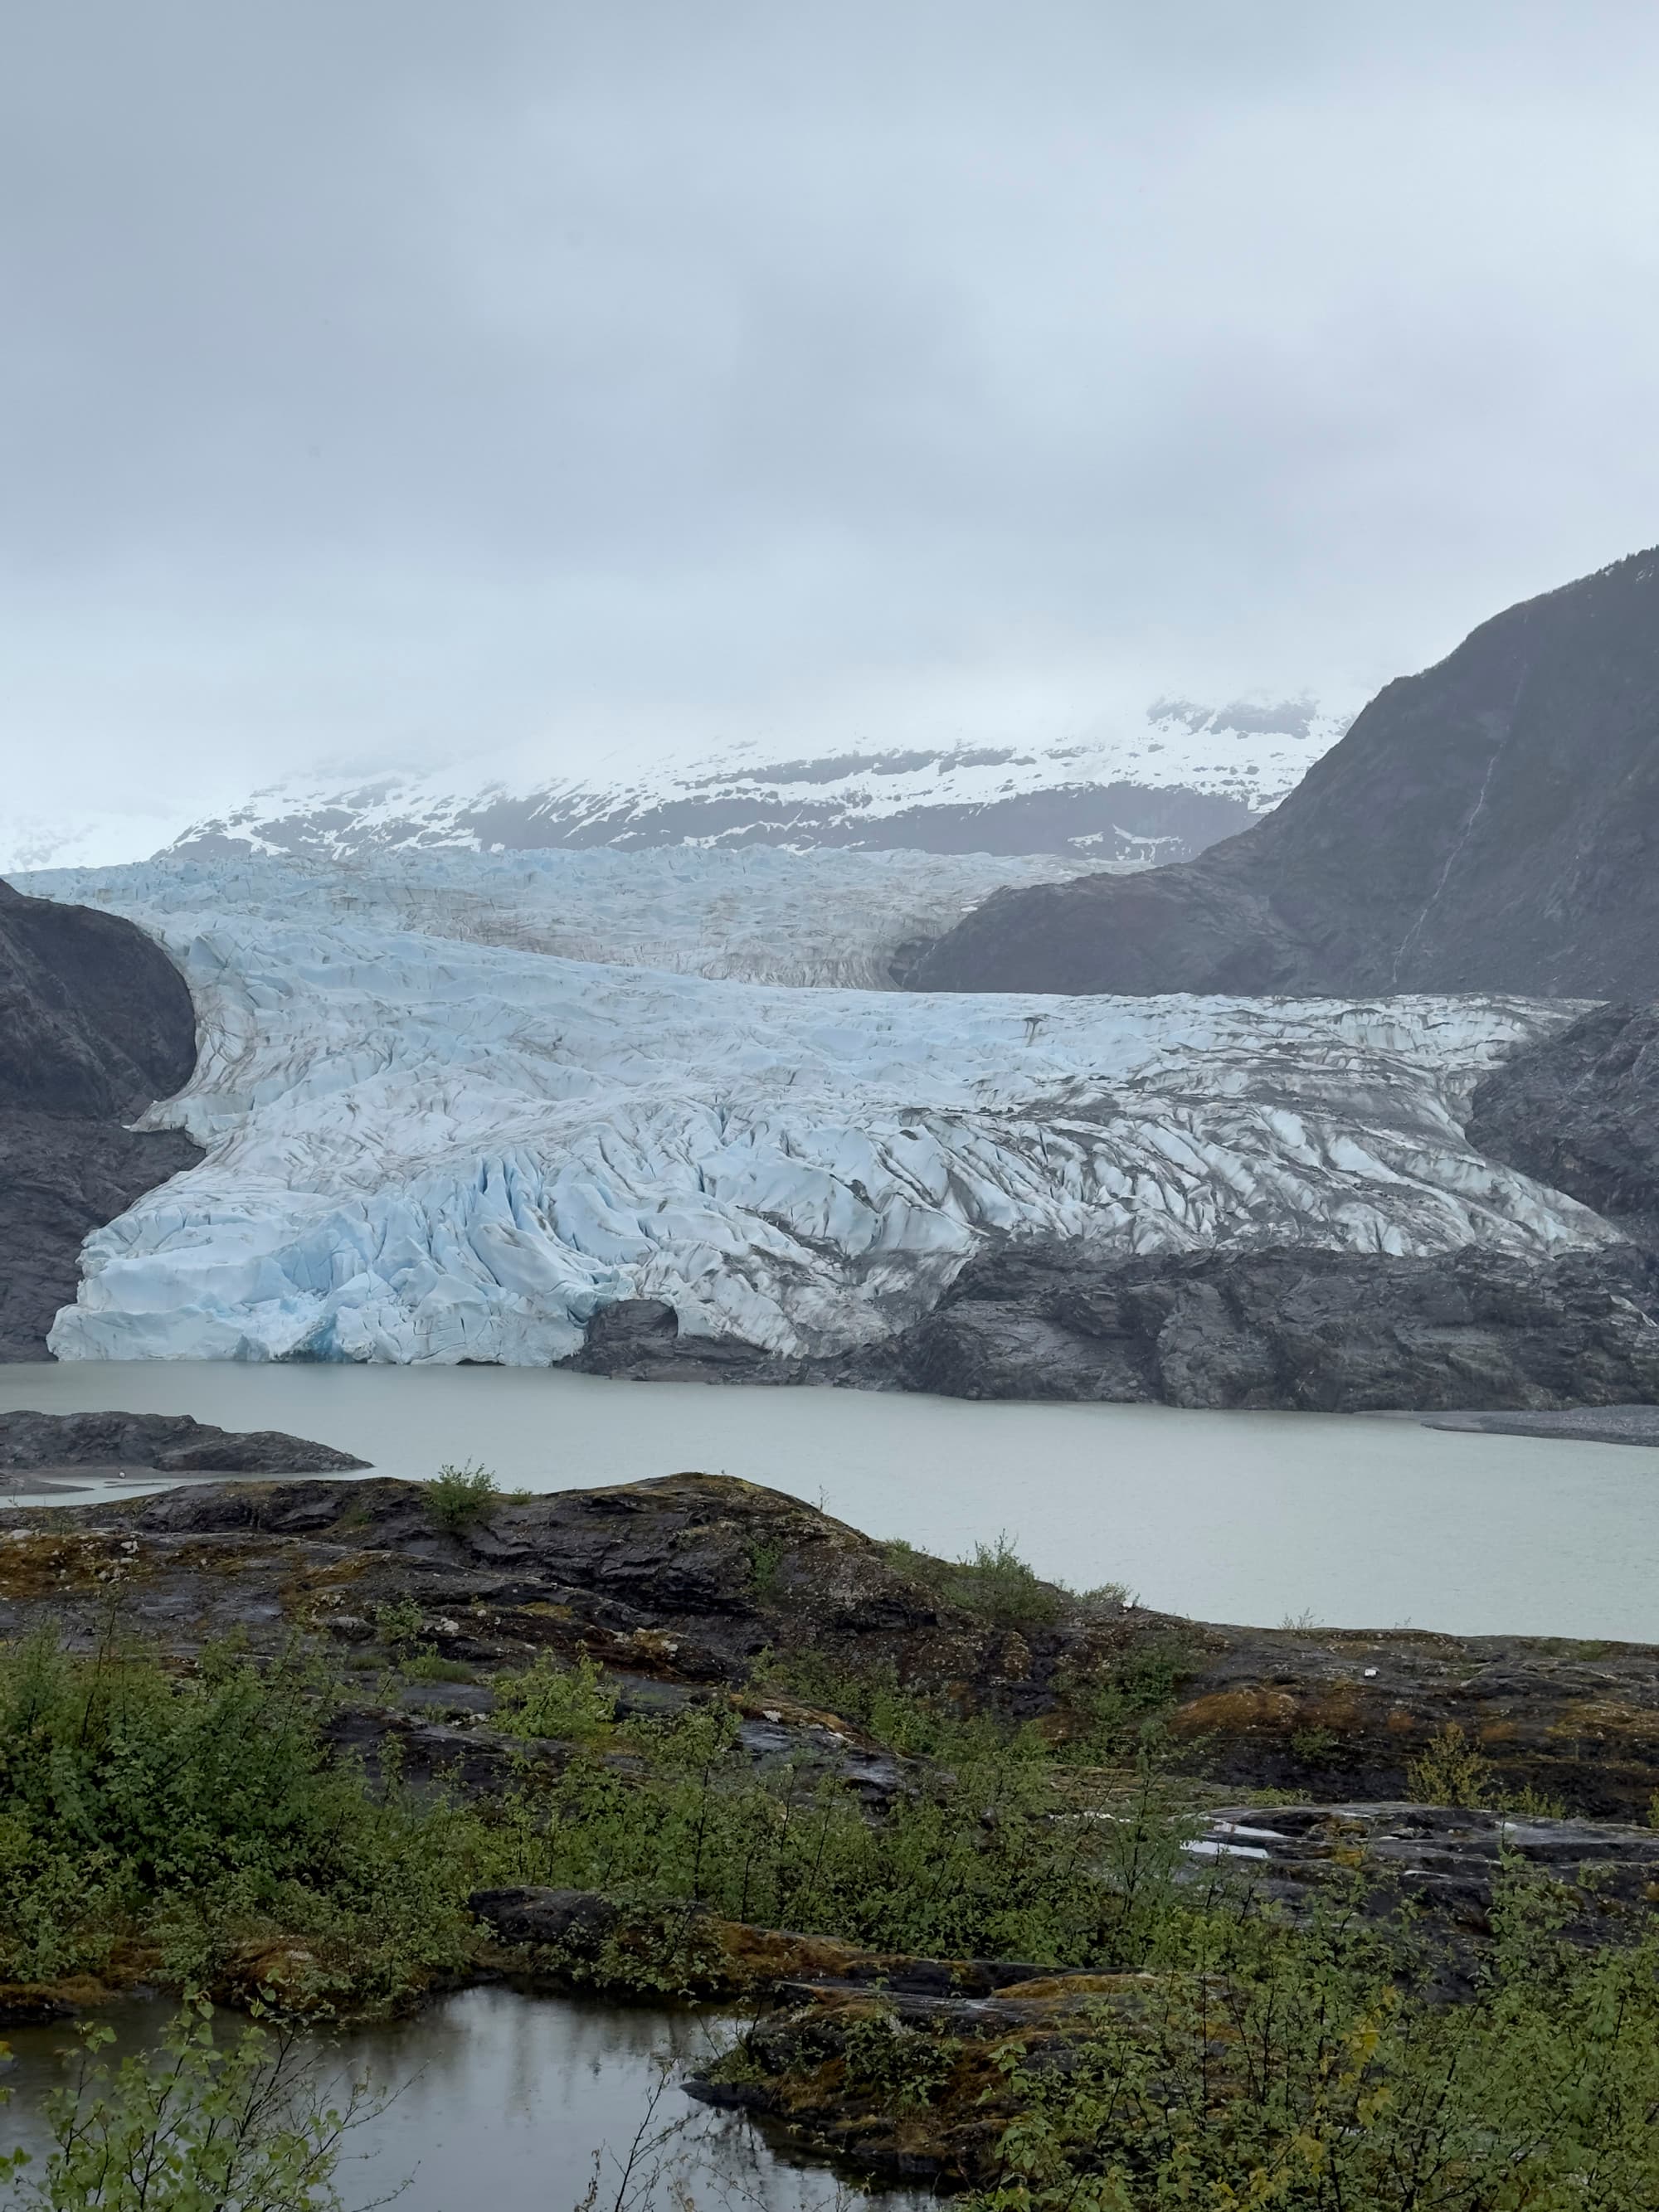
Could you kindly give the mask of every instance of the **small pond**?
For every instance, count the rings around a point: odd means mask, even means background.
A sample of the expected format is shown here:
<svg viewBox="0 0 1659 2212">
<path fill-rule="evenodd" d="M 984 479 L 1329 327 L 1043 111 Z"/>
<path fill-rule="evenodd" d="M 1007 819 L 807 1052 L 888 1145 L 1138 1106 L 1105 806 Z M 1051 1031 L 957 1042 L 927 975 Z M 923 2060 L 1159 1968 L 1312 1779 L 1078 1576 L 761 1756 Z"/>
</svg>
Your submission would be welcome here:
<svg viewBox="0 0 1659 2212">
<path fill-rule="evenodd" d="M 398 2190 L 399 2212 L 577 2212 L 599 2160 L 595 2212 L 611 2212 L 625 2161 L 665 2064 L 670 2077 L 650 2119 L 653 2132 L 677 2123 L 677 2131 L 635 2172 L 659 2168 L 659 2185 L 635 2201 L 633 2212 L 681 2212 L 675 2188 L 691 2196 L 700 2212 L 830 2212 L 848 2193 L 835 2175 L 772 2145 L 742 2116 L 714 2111 L 688 2098 L 676 2080 L 729 2038 L 730 2024 L 716 2014 L 580 2002 L 486 1987 L 442 1998 L 414 2020 L 354 2033 L 319 2058 L 332 2079 L 367 2076 L 392 2102 L 349 2136 L 336 2180 L 347 2208 L 365 2207 Z M 14 2096 L 0 2111 L 0 2142 L 27 2146 L 41 2160 L 49 2148 L 40 2100 L 66 2077 L 62 2053 L 75 2045 L 74 2027 L 64 2025 L 7 2030 L 15 2062 L 3 2078 Z M 174 2008 L 163 2002 L 122 2004 L 107 2016 L 118 2038 L 106 2057 L 155 2044 Z M 877 2197 L 881 2212 L 915 2212 L 921 2197 L 905 2191 Z M 227 2015 L 222 2027 L 234 2033 L 241 2023 Z"/>
</svg>

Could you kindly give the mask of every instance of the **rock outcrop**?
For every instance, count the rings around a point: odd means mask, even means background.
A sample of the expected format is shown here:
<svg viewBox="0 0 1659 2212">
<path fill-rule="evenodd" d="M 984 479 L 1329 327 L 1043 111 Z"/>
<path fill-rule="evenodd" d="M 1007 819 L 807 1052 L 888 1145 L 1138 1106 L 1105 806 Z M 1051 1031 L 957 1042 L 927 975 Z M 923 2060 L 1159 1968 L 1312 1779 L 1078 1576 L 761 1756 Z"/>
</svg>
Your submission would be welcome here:
<svg viewBox="0 0 1659 2212">
<path fill-rule="evenodd" d="M 895 1786 L 896 1777 L 873 1773 L 856 1724 L 762 1687 L 753 1678 L 762 1655 L 804 1654 L 840 1676 L 884 1678 L 1065 1735 L 1079 1720 L 1075 1695 L 1166 1683 L 1163 1722 L 1177 1754 L 1231 1796 L 1257 1787 L 1394 1804 L 1408 1796 L 1411 1765 L 1455 1730 L 1497 1802 L 1531 1790 L 1584 1815 L 1641 1821 L 1659 1785 L 1659 1659 L 1652 1647 L 1553 1638 L 1203 1624 L 1036 1585 L 1024 1610 L 1002 1600 L 987 1612 L 929 1583 L 918 1563 L 787 1495 L 732 1478 L 685 1474 L 592 1490 L 501 1500 L 459 1532 L 439 1524 L 423 1485 L 381 1479 L 204 1485 L 104 1504 L 31 1510 L 0 1547 L 0 1638 L 51 1626 L 70 1649 L 94 1650 L 107 1631 L 111 1600 L 125 1595 L 166 1649 L 185 1658 L 226 1633 L 272 1655 L 307 1638 L 342 1648 L 372 1641 L 387 1614 L 417 1618 L 416 1642 L 477 1673 L 521 1667 L 534 1651 L 592 1658 L 626 1693 L 727 1698 L 754 1728 L 753 1756 L 822 1762 L 835 1747 L 860 1796 Z M 384 1723 L 407 1734 L 407 1769 L 435 1773 L 483 1748 L 475 1711 L 450 1723 L 425 1710 Z"/>
<path fill-rule="evenodd" d="M 1389 684 L 1265 822 L 1179 866 L 1129 877 L 1097 876 L 993 896 L 917 962 L 908 980 L 919 990 L 1252 994 L 1508 991 L 1539 995 L 1651 998 L 1659 989 L 1659 552 L 1645 552 L 1497 616 L 1434 668 Z"/>
<path fill-rule="evenodd" d="M 574 1371 L 622 1380 L 720 1381 L 792 1382 L 810 1379 L 811 1363 L 777 1357 L 739 1338 L 683 1335 L 675 1306 L 661 1299 L 622 1299 L 595 1311 L 580 1351 L 558 1364 Z"/>
<path fill-rule="evenodd" d="M 1553 1037 L 1520 1046 L 1476 1085 L 1466 1131 L 1480 1151 L 1589 1205 L 1644 1246 L 1659 1246 L 1659 1006 L 1613 1004 L 1598 1007 Z"/>
<path fill-rule="evenodd" d="M 1247 1409 L 1546 1413 L 1583 1407 L 1638 1407 L 1659 1400 L 1659 1262 L 1631 1244 L 1529 1261 L 1474 1246 L 1432 1258 L 1290 1248 L 1126 1257 L 1075 1239 L 1012 1240 L 977 1255 L 924 1318 L 882 1343 L 827 1359 L 786 1359 L 735 1340 L 682 1335 L 665 1301 L 626 1300 L 594 1316 L 586 1347 L 564 1365 L 611 1379 L 799 1384 L 911 1390 L 975 1399 L 1091 1401 Z M 1650 1424 L 1640 1424 L 1629 1440 L 1648 1442 Z"/>
<path fill-rule="evenodd" d="M 46 1336 L 58 1310 L 75 1299 L 79 1247 L 88 1233 L 125 1211 L 141 1194 L 198 1161 L 202 1152 L 182 1132 L 137 1133 L 125 1126 L 155 1100 L 178 1089 L 190 1076 L 195 1061 L 195 1018 L 189 992 L 167 956 L 131 922 L 113 915 L 22 896 L 0 882 L 0 1359 L 44 1358 Z"/>
<path fill-rule="evenodd" d="M 1073 1399 L 1333 1412 L 1513 1407 L 1534 1410 L 1659 1399 L 1659 1267 L 1631 1245 L 1527 1263 L 1475 1246 L 1433 1259 L 1291 1249 L 1120 1258 L 1073 1241 L 1044 1240 L 994 1248 L 970 1262 L 931 1315 L 872 1352 L 842 1363 L 844 1379 L 966 1397 Z"/>
<path fill-rule="evenodd" d="M 306 1474 L 344 1472 L 363 1468 L 369 1463 L 325 1445 L 275 1431 L 232 1432 L 185 1416 L 137 1415 L 118 1411 L 58 1415 L 25 1411 L 0 1416 L 0 1471 L 15 1472 L 49 1468 L 114 1466 L 167 1473 L 207 1472 L 242 1474 Z"/>
</svg>

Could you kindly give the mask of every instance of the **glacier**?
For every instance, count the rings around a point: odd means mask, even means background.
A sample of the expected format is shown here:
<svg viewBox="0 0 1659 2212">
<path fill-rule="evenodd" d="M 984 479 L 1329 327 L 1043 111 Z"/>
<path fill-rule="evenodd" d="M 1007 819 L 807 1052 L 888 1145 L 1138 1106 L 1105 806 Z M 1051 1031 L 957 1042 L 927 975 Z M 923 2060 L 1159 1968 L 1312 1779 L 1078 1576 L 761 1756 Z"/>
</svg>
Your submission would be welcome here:
<svg viewBox="0 0 1659 2212">
<path fill-rule="evenodd" d="M 87 1241 L 79 1295 L 51 1334 L 57 1357 L 546 1363 L 575 1350 L 596 1308 L 627 1296 L 671 1300 L 687 1334 L 738 1337 L 785 1354 L 843 1352 L 914 1322 L 987 1237 L 1046 1232 L 1132 1252 L 1278 1243 L 1414 1254 L 1478 1243 L 1526 1255 L 1613 1241 L 1597 1215 L 1474 1152 L 1462 1128 L 1472 1086 L 1511 1044 L 1553 1032 L 1583 1010 L 1576 1002 L 1423 996 L 1358 1001 L 913 995 L 876 988 L 902 938 L 933 930 L 1001 884 L 1054 875 L 1052 855 L 1025 863 L 968 855 L 762 850 L 389 855 L 373 864 L 194 859 L 34 875 L 24 888 L 118 910 L 157 937 L 182 968 L 198 1007 L 199 1060 L 191 1084 L 144 1120 L 186 1130 L 207 1156 Z"/>
</svg>

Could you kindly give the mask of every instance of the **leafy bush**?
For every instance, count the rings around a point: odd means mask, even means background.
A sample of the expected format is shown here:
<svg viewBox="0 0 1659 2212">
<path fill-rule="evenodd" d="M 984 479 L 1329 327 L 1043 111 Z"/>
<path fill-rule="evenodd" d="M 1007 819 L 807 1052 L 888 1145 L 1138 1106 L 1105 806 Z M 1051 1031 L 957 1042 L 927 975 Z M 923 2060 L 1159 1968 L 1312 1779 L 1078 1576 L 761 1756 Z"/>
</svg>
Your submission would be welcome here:
<svg viewBox="0 0 1659 2212">
<path fill-rule="evenodd" d="M 925 2033 L 906 2026 L 889 2006 L 878 2004 L 846 2027 L 841 2043 L 847 2083 L 856 2094 L 873 2094 L 898 2112 L 915 2111 L 930 2106 L 950 2077 L 961 2046 L 955 2038 Z"/>
<path fill-rule="evenodd" d="M 1016 1630 L 1052 1624 L 1063 1615 L 1066 1595 L 1057 1586 L 1043 1580 L 1017 1554 L 1006 1531 L 991 1544 L 977 1543 L 969 1555 L 955 1562 L 941 1559 L 914 1547 L 902 1540 L 891 1540 L 882 1547 L 892 1566 L 908 1574 L 938 1597 L 989 1626 Z"/>
<path fill-rule="evenodd" d="M 375 1605 L 373 1615 L 375 1630 L 380 1640 L 393 1651 L 398 1651 L 413 1642 L 424 1627 L 425 1617 L 421 1607 L 410 1598 L 401 1597 Z"/>
<path fill-rule="evenodd" d="M 1494 1764 L 1469 1742 L 1462 1726 L 1449 1722 L 1432 1737 L 1424 1751 L 1407 1763 L 1407 1791 L 1411 1797 L 1424 1803 L 1449 1807 L 1477 1808 L 1492 1807 L 1496 1797 Z"/>
<path fill-rule="evenodd" d="M 482 1520 L 501 1499 L 501 1492 L 493 1475 L 481 1466 L 469 1462 L 462 1466 L 443 1465 L 426 1486 L 427 1508 L 440 1528 L 459 1535 Z"/>
<path fill-rule="evenodd" d="M 784 1548 L 781 1543 L 757 1541 L 750 1546 L 749 1553 L 750 1591 L 757 1597 L 763 1600 L 776 1595 Z"/>
<path fill-rule="evenodd" d="M 100 1966 L 136 1931 L 161 1945 L 162 1970 L 176 1983 L 213 1981 L 231 1960 L 279 1942 L 295 1943 L 309 1960 L 310 1996 L 372 2009 L 465 1957 L 470 1936 L 464 1900 L 489 1850 L 475 1820 L 449 1806 L 418 1807 L 394 1784 L 371 1794 L 356 1766 L 334 1759 L 322 1734 L 329 1685 L 308 1668 L 287 1660 L 264 1668 L 231 1650 L 210 1650 L 192 1674 L 174 1674 L 143 1650 L 112 1645 L 87 1661 L 64 1655 L 48 1634 L 0 1653 L 0 1979 L 43 1980 Z"/>
<path fill-rule="evenodd" d="M 977 2212 L 1048 2212 L 1048 2208 L 1282 2207 L 1288 2212 L 1648 2212 L 1659 2205 L 1659 1947 L 1587 1954 L 1557 1940 L 1551 1892 L 1512 1882 L 1499 1887 L 1497 1947 L 1471 2002 L 1437 2004 L 1336 1910 L 1300 1935 L 1243 1922 L 1154 1984 L 1137 2007 L 1103 2005 L 1059 2066 L 1042 2047 L 1000 2046 L 1001 2169 L 994 2185 L 965 2200 Z"/>
<path fill-rule="evenodd" d="M 1069 1680 L 1064 1684 L 1066 1705 L 1074 1717 L 1074 1734 L 1061 1748 L 1061 1755 L 1073 1762 L 1105 1764 L 1131 1759 L 1158 1739 L 1182 1679 L 1192 1673 L 1195 1659 L 1191 1647 L 1178 1633 L 1170 1632 L 1143 1639 L 1109 1656 L 1086 1680 Z"/>
<path fill-rule="evenodd" d="M 527 1669 L 495 1679 L 495 1723 L 505 1732 L 526 1738 L 548 1738 L 579 1742 L 599 1740 L 610 1731 L 615 1717 L 617 1694 L 604 1684 L 599 1667 L 584 1654 L 572 1668 L 543 1652 Z"/>
<path fill-rule="evenodd" d="M 731 1919 L 831 1933 L 879 1948 L 944 1956 L 1017 1957 L 1044 1964 L 1139 1964 L 1174 1886 L 1190 1827 L 1157 1785 L 1115 1797 L 1111 1819 L 1098 1819 L 1087 1790 L 1073 1781 L 1063 1794 L 1036 1730 L 1000 1731 L 978 1720 L 942 1734 L 951 1759 L 922 1790 L 897 1796 L 880 1820 L 871 1820 L 838 1781 L 793 1765 L 757 1776 L 736 1743 L 736 1716 L 702 1707 L 665 1723 L 628 1723 L 616 1737 L 640 1762 L 624 1768 L 596 1756 L 573 1760 L 545 1796 L 524 1808 L 520 1851 L 538 1867 L 527 1880 L 649 1902 L 696 1897 Z"/>
<path fill-rule="evenodd" d="M 82 2026 L 80 2053 L 68 2085 L 48 2096 L 45 2108 L 56 2146 L 38 2179 L 27 2152 L 0 2157 L 0 2175 L 11 2178 L 14 2202 L 35 2212 L 145 2212 L 145 2208 L 188 2208 L 188 2212 L 332 2212 L 342 2203 L 332 2181 L 345 2136 L 383 2108 L 363 2082 L 351 2083 L 337 2102 L 318 2081 L 309 2053 L 291 2027 L 250 2027 L 222 2044 L 215 2040 L 210 2005 L 193 1998 L 171 2023 L 158 2053 L 130 2056 L 113 2070 L 96 2054 L 114 2038 L 106 2026 Z"/>
</svg>

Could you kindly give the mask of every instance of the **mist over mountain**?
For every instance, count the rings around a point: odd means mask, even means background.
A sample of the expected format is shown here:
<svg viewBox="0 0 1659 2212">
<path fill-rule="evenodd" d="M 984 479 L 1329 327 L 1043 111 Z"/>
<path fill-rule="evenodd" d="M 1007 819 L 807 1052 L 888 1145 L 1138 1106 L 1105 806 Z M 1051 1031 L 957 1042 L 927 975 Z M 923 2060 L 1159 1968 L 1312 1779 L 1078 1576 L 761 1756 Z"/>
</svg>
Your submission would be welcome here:
<svg viewBox="0 0 1659 2212">
<path fill-rule="evenodd" d="M 1495 617 L 1435 667 L 1389 684 L 1269 817 L 1185 864 L 1130 877 L 1100 875 L 996 895 L 935 945 L 911 975 L 915 988 L 1053 992 L 1309 994 L 1509 991 L 1541 995 L 1645 998 L 1659 993 L 1659 552 L 1642 552 Z"/>
<path fill-rule="evenodd" d="M 1181 860 L 1250 825 L 1284 796 L 1342 731 L 1346 717 L 1337 709 L 1307 697 L 1213 704 L 1167 697 L 1152 703 L 1142 720 L 1042 744 L 884 747 L 866 743 L 805 758 L 750 744 L 715 757 L 691 756 L 619 771 L 599 763 L 581 776 L 550 781 L 531 757 L 475 769 L 346 781 L 291 781 L 256 794 L 242 807 L 191 823 L 165 851 L 219 859 L 264 853 L 335 860 L 406 848 L 520 849 L 774 845 L 1016 854 L 1050 852 L 1134 866 Z"/>
</svg>

